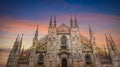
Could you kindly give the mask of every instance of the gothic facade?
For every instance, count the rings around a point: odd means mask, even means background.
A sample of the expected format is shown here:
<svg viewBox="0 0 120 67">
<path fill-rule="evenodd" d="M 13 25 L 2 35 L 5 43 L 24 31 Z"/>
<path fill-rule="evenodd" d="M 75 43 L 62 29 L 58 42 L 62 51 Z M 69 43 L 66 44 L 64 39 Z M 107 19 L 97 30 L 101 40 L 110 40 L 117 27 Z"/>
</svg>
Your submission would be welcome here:
<svg viewBox="0 0 120 67">
<path fill-rule="evenodd" d="M 105 46 L 108 47 L 104 49 L 104 51 L 97 47 L 94 35 L 92 30 L 89 24 L 89 33 L 90 37 L 89 39 L 85 37 L 81 34 L 80 34 L 79 30 L 79 26 L 77 22 L 76 17 L 74 17 L 74 20 L 71 16 L 70 20 L 70 24 L 69 26 L 65 24 L 64 23 L 58 26 L 56 21 L 56 17 L 55 16 L 53 20 L 51 16 L 48 29 L 48 34 L 42 38 L 38 40 L 38 25 L 33 39 L 33 41 L 32 45 L 29 49 L 25 50 L 21 48 L 22 46 L 22 40 L 23 34 L 21 38 L 20 39 L 19 35 L 18 35 L 15 41 L 12 49 L 9 55 L 8 61 L 7 62 L 6 67 L 120 67 L 120 56 L 119 52 L 111 35 L 110 34 L 108 35 L 105 34 L 106 42 L 107 45 Z"/>
</svg>

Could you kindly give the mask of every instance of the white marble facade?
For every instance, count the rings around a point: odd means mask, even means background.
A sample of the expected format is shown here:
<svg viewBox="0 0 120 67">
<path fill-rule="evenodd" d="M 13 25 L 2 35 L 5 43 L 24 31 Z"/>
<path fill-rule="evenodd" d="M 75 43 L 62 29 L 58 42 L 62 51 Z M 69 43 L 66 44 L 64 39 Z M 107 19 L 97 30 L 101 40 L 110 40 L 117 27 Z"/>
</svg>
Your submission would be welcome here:
<svg viewBox="0 0 120 67">
<path fill-rule="evenodd" d="M 48 29 L 48 34 L 44 37 L 39 40 L 38 39 L 38 25 L 33 39 L 33 43 L 32 46 L 28 49 L 27 50 L 17 49 L 18 46 L 15 45 L 21 45 L 22 39 L 20 40 L 16 38 L 16 40 L 14 44 L 14 46 L 9 56 L 7 65 L 5 66 L 8 67 L 120 67 L 120 55 L 111 36 L 112 35 L 106 35 L 107 49 L 103 51 L 100 51 L 100 50 L 97 46 L 93 32 L 89 24 L 89 31 L 90 39 L 88 39 L 82 35 L 80 34 L 78 22 L 77 23 L 76 17 L 72 18 L 71 16 L 70 21 L 70 25 L 63 24 L 59 25 L 57 25 L 56 17 L 55 16 L 53 20 L 51 16 L 50 21 L 50 23 Z M 18 51 L 18 53 L 14 52 L 17 51 Z M 21 46 L 18 47 L 21 48 Z"/>
</svg>

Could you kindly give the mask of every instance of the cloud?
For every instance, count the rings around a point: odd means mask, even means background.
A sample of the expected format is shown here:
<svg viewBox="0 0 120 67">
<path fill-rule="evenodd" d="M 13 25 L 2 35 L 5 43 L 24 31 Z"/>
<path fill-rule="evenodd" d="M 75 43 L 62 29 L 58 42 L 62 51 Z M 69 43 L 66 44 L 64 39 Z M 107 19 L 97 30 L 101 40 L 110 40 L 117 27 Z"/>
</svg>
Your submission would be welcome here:
<svg viewBox="0 0 120 67">
<path fill-rule="evenodd" d="M 8 57 L 11 49 L 7 48 L 0 48 L 0 67 L 5 67 L 5 66 L 7 62 Z"/>
<path fill-rule="evenodd" d="M 37 23 L 38 25 L 39 23 L 39 36 L 40 38 L 44 36 L 46 33 L 47 35 L 47 29 L 48 27 L 44 22 L 40 21 L 35 21 L 21 20 L 13 18 L 0 18 L 0 22 L 1 20 L 0 25 L 0 39 L 1 37 L 0 41 L 0 45 L 1 43 L 0 48 L 6 48 L 4 47 L 8 48 L 12 48 L 13 44 L 14 41 L 18 33 L 19 33 L 21 37 L 22 32 L 24 35 L 23 40 L 23 44 L 25 48 L 29 48 L 32 44 L 32 40 L 35 33 Z"/>
<path fill-rule="evenodd" d="M 31 30 L 35 31 L 33 30 L 35 30 L 35 26 L 38 24 L 39 24 L 39 29 L 41 32 L 42 34 L 42 32 L 45 33 L 47 32 L 44 30 L 47 30 L 47 26 L 44 24 L 43 23 L 45 22 L 39 23 L 38 23 L 39 21 L 38 22 L 34 22 L 23 20 L 18 20 L 10 19 L 8 20 L 2 20 L 2 24 L 1 22 L 2 26 L 1 25 L 0 30 L 4 31 L 8 33 L 15 33 L 22 32 L 23 34 L 23 32 L 28 33 L 33 32 Z M 26 32 L 26 31 L 27 31 L 28 32 Z"/>
<path fill-rule="evenodd" d="M 91 26 L 94 32 L 98 34 L 99 34 L 99 33 L 103 35 L 105 33 L 110 33 L 108 32 L 115 34 L 115 32 L 118 32 L 117 36 L 120 32 L 120 31 L 117 29 L 120 28 L 120 27 L 116 27 L 118 26 L 116 25 L 120 24 L 120 16 L 111 15 L 103 14 L 94 14 L 96 13 L 92 14 L 94 13 L 90 14 L 86 14 L 82 13 L 84 14 L 77 14 L 77 20 L 79 24 L 80 28 L 80 32 L 84 35 L 88 37 L 90 35 L 86 34 L 89 32 L 88 29 L 88 24 L 91 24 Z M 38 21 L 22 20 L 13 18 L 9 18 L 1 17 L 0 31 L 2 31 L 3 33 L 3 31 L 7 33 L 7 34 L 12 34 L 23 33 L 27 35 L 24 35 L 28 37 L 35 34 L 34 33 L 37 23 L 38 25 L 39 23 L 39 32 L 41 36 L 47 34 L 48 26 L 49 25 L 42 21 Z M 70 15 L 67 14 L 63 15 L 57 16 L 57 23 L 60 24 L 65 23 L 69 24 L 70 22 Z M 8 38 L 9 39 L 13 37 L 9 37 L 12 35 L 8 36 L 10 35 L 6 36 L 3 36 L 6 34 L 2 34 L 0 37 L 4 39 L 6 39 Z M 97 38 L 100 35 L 96 35 Z"/>
</svg>

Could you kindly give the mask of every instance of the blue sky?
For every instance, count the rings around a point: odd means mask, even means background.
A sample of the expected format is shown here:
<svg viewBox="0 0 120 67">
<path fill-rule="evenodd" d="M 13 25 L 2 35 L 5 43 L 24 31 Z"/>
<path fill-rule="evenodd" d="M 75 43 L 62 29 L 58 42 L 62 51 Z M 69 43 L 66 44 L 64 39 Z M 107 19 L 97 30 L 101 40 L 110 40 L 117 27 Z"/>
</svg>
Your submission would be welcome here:
<svg viewBox="0 0 120 67">
<path fill-rule="evenodd" d="M 26 19 L 37 20 L 45 18 L 48 16 L 54 15 L 58 15 L 58 16 L 62 14 L 64 15 L 65 14 L 71 14 L 69 15 L 73 14 L 88 13 L 98 13 L 103 14 L 118 15 L 119 17 L 120 13 L 120 3 L 119 5 L 120 1 L 118 0 L 4 0 L 0 2 L 1 6 L 0 10 L 0 15 L 9 17 L 13 17 L 17 18 Z"/>
</svg>

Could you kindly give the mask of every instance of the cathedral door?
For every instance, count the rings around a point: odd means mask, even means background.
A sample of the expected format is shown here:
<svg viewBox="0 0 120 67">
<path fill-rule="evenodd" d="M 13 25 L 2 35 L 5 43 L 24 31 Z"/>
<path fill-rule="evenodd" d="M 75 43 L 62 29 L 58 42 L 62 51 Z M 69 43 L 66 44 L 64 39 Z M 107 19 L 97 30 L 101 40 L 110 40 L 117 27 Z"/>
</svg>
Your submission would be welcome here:
<svg viewBox="0 0 120 67">
<path fill-rule="evenodd" d="M 67 67 L 67 59 L 63 58 L 65 59 L 62 59 L 62 67 Z"/>
</svg>

